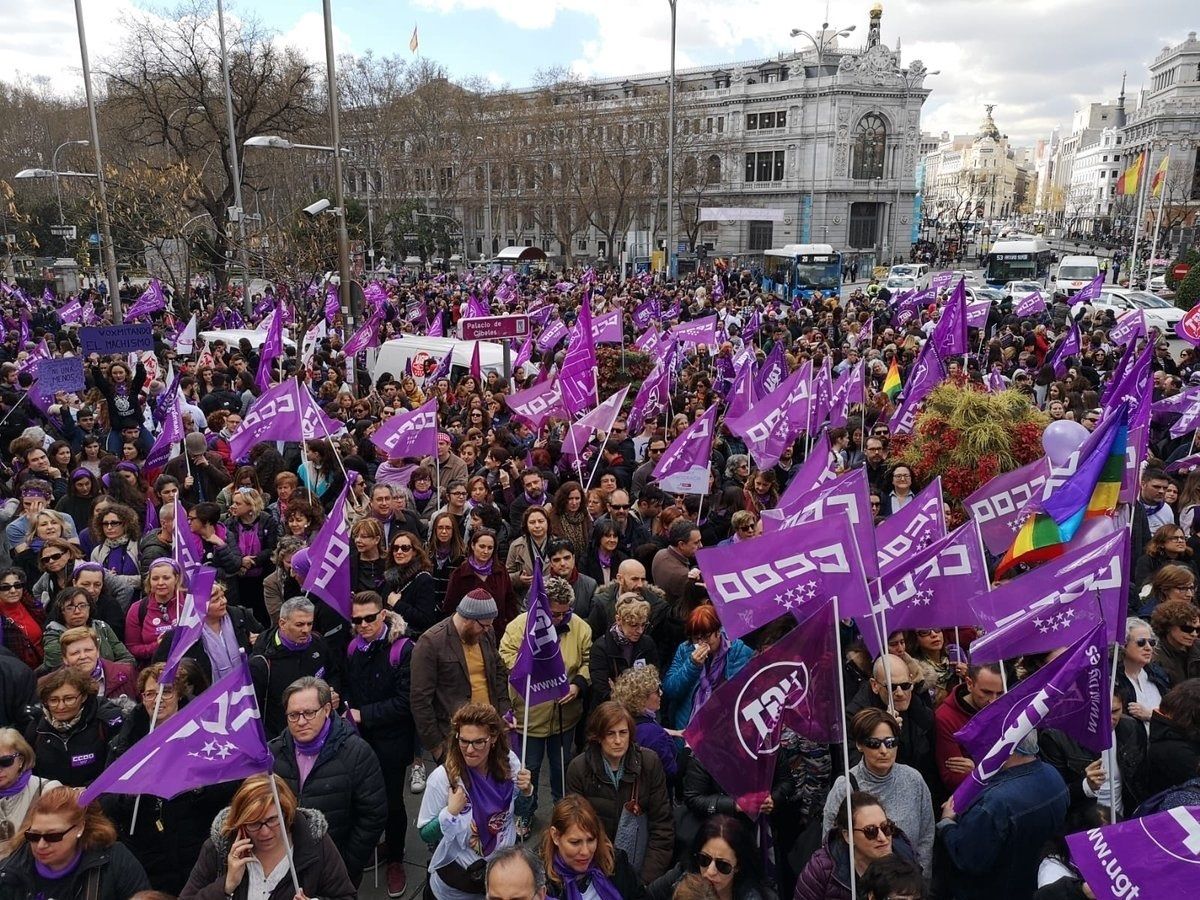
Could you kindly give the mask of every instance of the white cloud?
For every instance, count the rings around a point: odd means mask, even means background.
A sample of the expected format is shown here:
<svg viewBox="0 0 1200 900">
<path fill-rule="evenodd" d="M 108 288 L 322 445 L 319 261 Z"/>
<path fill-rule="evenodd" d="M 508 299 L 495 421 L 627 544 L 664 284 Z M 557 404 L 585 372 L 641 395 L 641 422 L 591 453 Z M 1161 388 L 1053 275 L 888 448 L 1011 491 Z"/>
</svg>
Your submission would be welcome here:
<svg viewBox="0 0 1200 900">
<path fill-rule="evenodd" d="M 323 67 L 326 58 L 325 51 L 325 35 L 323 13 L 310 11 L 302 14 L 291 28 L 279 35 L 277 41 L 280 45 L 292 47 L 300 52 L 306 59 Z M 352 41 L 349 35 L 334 22 L 332 31 L 335 56 L 352 51 Z"/>
</svg>

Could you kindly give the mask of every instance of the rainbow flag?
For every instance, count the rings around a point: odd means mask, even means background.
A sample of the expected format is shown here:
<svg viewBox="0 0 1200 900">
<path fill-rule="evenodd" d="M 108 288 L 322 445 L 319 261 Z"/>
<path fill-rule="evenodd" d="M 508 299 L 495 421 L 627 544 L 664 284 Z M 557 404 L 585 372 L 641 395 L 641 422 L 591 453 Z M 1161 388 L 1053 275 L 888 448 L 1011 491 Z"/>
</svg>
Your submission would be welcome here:
<svg viewBox="0 0 1200 900">
<path fill-rule="evenodd" d="M 887 394 L 890 400 L 894 401 L 900 392 L 902 387 L 898 366 L 895 358 L 893 358 L 891 365 L 882 385 L 882 391 Z"/>
<path fill-rule="evenodd" d="M 1112 514 L 1116 508 L 1124 474 L 1128 439 L 1129 403 L 1122 403 L 1118 408 L 1110 409 L 1101 424 L 1087 439 L 1079 450 L 1074 470 L 1064 477 L 1061 470 L 1053 470 L 1042 497 L 1028 504 L 1025 510 L 1027 516 L 1011 546 L 997 566 L 995 577 L 999 578 L 1017 564 L 1032 565 L 1060 556 L 1085 519 Z"/>
</svg>

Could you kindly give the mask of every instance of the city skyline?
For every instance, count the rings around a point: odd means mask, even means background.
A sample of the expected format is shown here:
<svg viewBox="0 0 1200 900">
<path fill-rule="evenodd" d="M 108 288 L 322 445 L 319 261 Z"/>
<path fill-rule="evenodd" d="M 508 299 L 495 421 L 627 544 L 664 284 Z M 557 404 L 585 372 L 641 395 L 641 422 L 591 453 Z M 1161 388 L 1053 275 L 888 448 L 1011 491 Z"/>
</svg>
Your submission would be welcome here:
<svg viewBox="0 0 1200 900">
<path fill-rule="evenodd" d="M 899 45 L 905 64 L 919 58 L 929 70 L 942 72 L 925 83 L 933 91 L 923 111 L 922 130 L 933 133 L 965 134 L 977 130 L 985 104 L 995 104 L 995 123 L 1014 145 L 1029 146 L 1070 122 L 1073 111 L 1089 103 L 1114 100 L 1126 71 L 1131 107 L 1146 79 L 1146 65 L 1164 46 L 1176 44 L 1200 26 L 1200 20 L 1182 0 L 1160 0 L 1142 5 L 1134 19 L 1120 0 L 1023 0 L 983 7 L 975 0 L 893 0 L 884 4 L 883 42 L 894 49 Z M 456 79 L 481 78 L 494 86 L 524 87 L 540 69 L 565 66 L 589 77 L 665 71 L 669 64 L 669 9 L 621 0 L 595 6 L 578 0 L 415 0 L 394 4 L 383 21 L 374 12 L 379 4 L 345 0 L 334 3 L 335 45 L 339 53 L 413 56 L 408 45 L 414 27 L 418 28 L 420 56 L 437 61 Z M 791 52 L 805 45 L 787 35 L 792 27 L 816 31 L 827 7 L 816 3 L 805 9 L 776 0 L 734 5 L 705 0 L 680 3 L 677 58 L 679 68 L 714 66 Z M 45 79 L 53 91 L 72 95 L 81 91 L 73 10 L 66 2 L 50 8 L 0 0 L 0 80 Z M 307 10 L 293 0 L 257 0 L 226 4 L 231 18 L 250 11 L 279 38 L 313 59 L 324 59 L 320 3 Z M 113 0 L 105 5 L 84 1 L 94 60 L 121 38 L 121 14 L 145 14 L 154 7 L 146 0 Z M 832 27 L 857 26 L 843 47 L 863 44 L 871 2 L 833 3 L 828 14 Z M 1047 83 L 1059 88 L 1047 96 Z"/>
</svg>

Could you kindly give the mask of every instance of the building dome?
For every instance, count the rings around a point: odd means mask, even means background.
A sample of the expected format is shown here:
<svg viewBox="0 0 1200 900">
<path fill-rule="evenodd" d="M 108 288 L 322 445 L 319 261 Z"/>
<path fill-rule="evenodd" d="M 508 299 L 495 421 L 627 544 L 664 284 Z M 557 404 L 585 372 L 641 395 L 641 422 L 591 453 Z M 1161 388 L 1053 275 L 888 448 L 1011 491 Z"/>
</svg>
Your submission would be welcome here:
<svg viewBox="0 0 1200 900">
<path fill-rule="evenodd" d="M 984 107 L 986 109 L 985 118 L 976 139 L 978 141 L 987 138 L 997 141 L 1001 139 L 1001 134 L 994 121 L 992 115 L 993 105 L 988 105 Z"/>
</svg>

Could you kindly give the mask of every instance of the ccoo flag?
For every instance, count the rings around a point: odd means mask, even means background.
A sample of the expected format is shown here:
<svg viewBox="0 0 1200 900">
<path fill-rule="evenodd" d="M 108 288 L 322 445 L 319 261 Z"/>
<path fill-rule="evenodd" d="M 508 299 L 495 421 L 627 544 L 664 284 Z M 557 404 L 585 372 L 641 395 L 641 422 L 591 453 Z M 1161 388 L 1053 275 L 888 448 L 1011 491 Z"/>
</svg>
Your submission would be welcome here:
<svg viewBox="0 0 1200 900">
<path fill-rule="evenodd" d="M 437 451 L 437 421 L 438 401 L 435 397 L 416 409 L 396 413 L 371 435 L 371 443 L 384 450 L 389 459 L 431 456 Z"/>
<path fill-rule="evenodd" d="M 652 479 L 661 482 L 673 476 L 694 474 L 699 469 L 703 479 L 702 492 L 706 492 L 713 440 L 715 436 L 717 405 L 714 404 L 672 442 L 663 453 L 652 472 Z"/>
<path fill-rule="evenodd" d="M 1018 684 L 1008 693 L 975 714 L 955 736 L 969 758 L 978 761 L 971 773 L 955 791 L 952 799 L 955 810 L 960 814 L 976 799 L 988 782 L 1003 766 L 1026 735 L 1042 726 L 1058 728 L 1086 748 L 1098 753 L 1109 748 L 1112 742 L 1111 697 L 1107 675 L 1104 628 L 1101 624 L 1075 642 L 1067 651 Z"/>
<path fill-rule="evenodd" d="M 544 586 L 542 560 L 535 555 L 524 634 L 509 676 L 510 685 L 530 707 L 562 699 L 568 694 L 570 685 L 566 674 L 557 632 L 551 617 L 549 600 Z"/>
<path fill-rule="evenodd" d="M 310 391 L 297 380 L 287 379 L 259 395 L 254 401 L 242 423 L 229 440 L 231 456 L 235 459 L 244 458 L 255 443 L 274 440 L 295 441 L 298 435 L 304 440 L 313 440 L 338 433 L 344 428 L 343 424 L 328 417 L 317 405 Z"/>
<path fill-rule="evenodd" d="M 169 800 L 189 790 L 272 771 L 273 759 L 267 745 L 248 665 L 243 654 L 239 665 L 130 748 L 114 762 L 80 795 L 78 802 L 81 808 L 103 794 L 148 794 Z"/>
<path fill-rule="evenodd" d="M 1065 837 L 1071 858 L 1096 900 L 1149 900 L 1153 898 L 1177 896 L 1184 885 L 1200 883 L 1200 806 L 1179 806 L 1148 816 L 1092 829 Z"/>
<path fill-rule="evenodd" d="M 744 812 L 756 818 L 771 789 L 783 726 L 816 743 L 838 742 L 842 739 L 836 699 L 839 695 L 833 604 L 826 602 L 805 621 L 755 657 L 737 674 L 718 688 L 694 716 L 685 731 L 685 739 L 707 771 Z"/>
<path fill-rule="evenodd" d="M 327 519 L 313 539 L 310 556 L 313 564 L 305 578 L 302 587 L 304 591 L 317 595 L 336 612 L 349 622 L 351 613 L 350 544 L 350 529 L 347 513 L 347 498 L 360 476 L 355 472 L 351 472 Z"/>
</svg>

